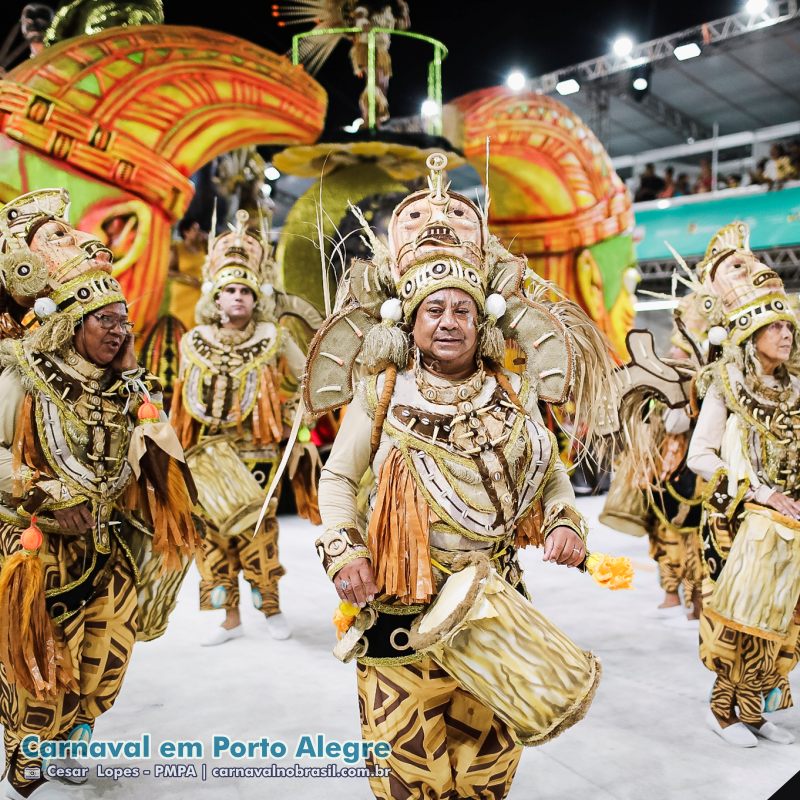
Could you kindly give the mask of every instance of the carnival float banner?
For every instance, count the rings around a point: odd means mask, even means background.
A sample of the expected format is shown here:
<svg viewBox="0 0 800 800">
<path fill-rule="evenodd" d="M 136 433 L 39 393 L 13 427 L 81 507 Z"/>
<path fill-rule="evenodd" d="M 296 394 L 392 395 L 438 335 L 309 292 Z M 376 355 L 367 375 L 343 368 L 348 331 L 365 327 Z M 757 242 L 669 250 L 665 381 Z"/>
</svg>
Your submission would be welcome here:
<svg viewBox="0 0 800 800">
<path fill-rule="evenodd" d="M 70 219 L 77 228 L 94 233 L 115 252 L 115 274 L 131 304 L 131 315 L 140 331 L 154 324 L 162 299 L 168 263 L 171 227 L 184 213 L 195 190 L 188 176 L 220 154 L 254 144 L 302 144 L 316 141 L 322 129 L 328 99 L 322 87 L 301 68 L 284 58 L 231 35 L 192 27 L 147 25 L 110 29 L 91 36 L 79 36 L 54 45 L 14 69 L 0 83 L 0 203 L 39 187 L 60 186 L 69 190 L 72 200 Z"/>
<path fill-rule="evenodd" d="M 649 207 L 636 211 L 637 254 L 641 260 L 667 260 L 673 257 L 664 242 L 669 242 L 672 247 L 686 257 L 702 256 L 712 236 L 732 219 L 740 220 L 748 224 L 750 231 L 750 246 L 755 250 L 782 247 L 791 247 L 800 244 L 800 188 L 785 188 L 780 191 L 764 192 L 760 187 L 754 191 L 745 191 L 732 196 L 716 197 L 712 200 L 709 195 L 694 195 L 670 204 L 668 208 Z"/>
<path fill-rule="evenodd" d="M 588 126 L 566 106 L 550 97 L 531 93 L 514 93 L 501 86 L 471 93 L 455 100 L 445 112 L 445 134 L 483 177 L 486 171 L 486 137 L 490 137 L 490 229 L 514 251 L 527 255 L 530 267 L 580 303 L 608 336 L 620 357 L 626 357 L 625 336 L 634 323 L 634 288 L 638 279 L 632 236 L 633 224 L 632 200 L 624 184 L 617 175 L 603 146 Z"/>
</svg>

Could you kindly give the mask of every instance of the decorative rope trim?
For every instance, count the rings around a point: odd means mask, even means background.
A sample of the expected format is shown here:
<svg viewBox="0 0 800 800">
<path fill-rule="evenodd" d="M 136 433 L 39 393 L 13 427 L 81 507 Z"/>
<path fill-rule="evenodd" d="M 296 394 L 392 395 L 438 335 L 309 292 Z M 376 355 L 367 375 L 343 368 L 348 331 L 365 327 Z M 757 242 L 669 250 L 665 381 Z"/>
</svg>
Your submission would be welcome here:
<svg viewBox="0 0 800 800">
<path fill-rule="evenodd" d="M 358 664 L 366 666 L 401 666 L 422 661 L 426 656 L 422 653 L 411 653 L 413 654 L 403 656 L 376 658 L 366 656 L 355 659 Z"/>
<path fill-rule="evenodd" d="M 565 503 L 557 503 L 547 511 L 542 527 L 545 540 L 555 528 L 563 526 L 569 528 L 574 531 L 585 545 L 588 534 L 588 526 L 584 517 L 573 507 Z"/>
<path fill-rule="evenodd" d="M 397 368 L 394 366 L 390 366 L 384 372 L 385 377 L 383 390 L 380 398 L 376 405 L 374 421 L 371 433 L 370 444 L 370 463 L 372 463 L 379 447 L 384 425 L 395 386 L 397 375 Z"/>
<path fill-rule="evenodd" d="M 677 526 L 668 520 L 666 516 L 657 503 L 651 503 L 649 507 L 652 512 L 660 523 L 672 531 L 684 535 L 688 535 L 697 531 L 698 531 L 701 526 L 687 526 L 685 527 Z M 701 500 L 696 501 L 701 503 Z"/>
</svg>

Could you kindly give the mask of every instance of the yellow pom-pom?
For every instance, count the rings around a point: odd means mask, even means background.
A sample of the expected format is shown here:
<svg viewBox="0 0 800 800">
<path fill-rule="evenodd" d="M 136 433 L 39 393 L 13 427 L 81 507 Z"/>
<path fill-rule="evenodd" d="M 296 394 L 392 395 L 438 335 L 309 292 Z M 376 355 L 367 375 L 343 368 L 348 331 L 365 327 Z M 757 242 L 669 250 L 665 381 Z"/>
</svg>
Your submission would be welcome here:
<svg viewBox="0 0 800 800">
<path fill-rule="evenodd" d="M 352 625 L 360 610 L 359 608 L 346 601 L 341 601 L 333 616 L 333 623 L 337 630 L 337 638 L 341 638 Z"/>
<path fill-rule="evenodd" d="M 634 572 L 630 559 L 626 557 L 616 557 L 601 553 L 590 553 L 586 559 L 586 568 L 589 573 L 598 584 L 612 590 L 632 589 Z"/>
</svg>

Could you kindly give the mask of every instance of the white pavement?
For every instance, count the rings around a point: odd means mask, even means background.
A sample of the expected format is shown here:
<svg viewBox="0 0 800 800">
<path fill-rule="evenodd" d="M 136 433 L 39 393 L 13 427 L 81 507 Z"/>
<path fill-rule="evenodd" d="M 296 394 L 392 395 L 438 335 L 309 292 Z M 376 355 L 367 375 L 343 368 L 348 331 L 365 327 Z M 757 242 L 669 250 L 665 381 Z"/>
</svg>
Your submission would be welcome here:
<svg viewBox="0 0 800 800">
<path fill-rule="evenodd" d="M 587 498 L 578 503 L 593 522 L 589 548 L 631 557 L 637 572 L 636 591 L 612 592 L 599 588 L 587 575 L 541 562 L 541 551 L 523 552 L 522 561 L 535 605 L 585 648 L 593 650 L 603 661 L 604 674 L 596 697 L 586 719 L 554 741 L 525 751 L 510 796 L 511 800 L 765 800 L 800 767 L 800 708 L 777 713 L 771 718 L 795 733 L 799 743 L 787 746 L 763 742 L 751 750 L 732 749 L 704 727 L 703 716 L 713 677 L 698 661 L 696 634 L 670 628 L 642 615 L 661 598 L 653 565 L 647 558 L 647 541 L 610 531 L 596 522 L 602 498 Z M 208 769 L 221 765 L 265 766 L 265 761 L 212 761 L 208 755 L 214 734 L 241 740 L 283 740 L 291 755 L 275 763 L 290 766 L 292 749 L 301 735 L 323 733 L 330 739 L 359 740 L 354 666 L 338 663 L 329 652 L 336 640 L 330 618 L 338 601 L 316 558 L 313 543 L 315 532 L 305 521 L 282 517 L 280 547 L 287 574 L 281 582 L 282 605 L 295 633 L 283 643 L 271 640 L 260 615 L 249 604 L 249 592 L 242 588 L 245 637 L 215 648 L 200 648 L 199 643 L 221 619 L 221 613 L 198 612 L 196 571 L 189 573 L 167 633 L 160 641 L 137 645 L 122 693 L 115 707 L 98 721 L 94 739 L 120 740 L 150 733 L 155 746 L 168 739 L 203 741 Z M 88 785 L 69 791 L 74 798 L 232 800 L 269 798 L 367 800 L 372 797 L 364 778 L 245 779 L 199 778 L 96 778 L 92 769 Z M 106 766 L 136 766 L 151 770 L 165 759 L 136 762 L 124 759 L 103 761 Z M 795 673 L 793 689 L 800 698 L 800 684 Z M 199 773 L 201 760 L 175 760 L 195 765 Z M 302 765 L 328 764 L 304 759 Z"/>
</svg>

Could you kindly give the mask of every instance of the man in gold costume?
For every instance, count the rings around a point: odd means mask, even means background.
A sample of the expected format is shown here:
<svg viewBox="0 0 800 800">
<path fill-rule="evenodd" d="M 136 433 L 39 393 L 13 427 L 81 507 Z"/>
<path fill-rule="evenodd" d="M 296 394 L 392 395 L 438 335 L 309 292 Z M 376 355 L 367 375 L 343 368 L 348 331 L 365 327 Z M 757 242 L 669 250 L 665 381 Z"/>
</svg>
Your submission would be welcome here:
<svg viewBox="0 0 800 800">
<path fill-rule="evenodd" d="M 201 562 L 200 606 L 204 610 L 225 609 L 225 621 L 204 644 L 217 645 L 243 635 L 239 606 L 238 574 L 241 570 L 250 585 L 254 606 L 265 614 L 269 633 L 276 639 L 286 639 L 291 632 L 279 606 L 278 580 L 284 573 L 278 554 L 278 525 L 273 502 L 262 528 L 253 536 L 264 487 L 270 483 L 296 409 L 295 395 L 304 365 L 304 355 L 288 332 L 275 323 L 272 250 L 265 225 L 259 231 L 248 228 L 249 214 L 240 209 L 235 229 L 211 239 L 204 274 L 206 278 L 196 316 L 200 323 L 181 339 L 181 377 L 175 386 L 171 417 L 183 447 L 192 449 L 192 467 L 200 489 L 200 499 L 208 525 Z M 310 483 L 293 482 L 300 514 L 317 521 L 315 490 Z M 241 484 L 250 482 L 254 489 L 242 507 L 227 508 L 237 469 L 243 471 Z M 211 455 L 210 446 L 218 456 L 229 458 L 230 474 Z"/>
<path fill-rule="evenodd" d="M 147 552 L 168 570 L 182 570 L 198 541 L 190 515 L 195 491 L 174 432 L 159 409 L 160 386 L 136 364 L 125 298 L 111 273 L 110 252 L 98 241 L 67 223 L 68 193 L 58 188 L 23 195 L 0 209 L 0 266 L 6 337 L 0 346 L 2 408 L 0 414 L 0 707 L 6 758 L 7 798 L 63 796 L 39 758 L 20 748 L 24 737 L 36 733 L 43 739 L 88 740 L 96 718 L 111 707 L 118 695 L 141 624 L 137 596 L 143 562 L 132 553 L 132 542 L 145 527 L 153 537 Z M 32 306 L 40 324 L 23 334 L 12 325 Z"/>
<path fill-rule="evenodd" d="M 362 381 L 346 413 L 320 481 L 320 508 L 326 532 L 316 542 L 325 569 L 341 599 L 375 614 L 358 645 L 358 684 L 363 738 L 392 744 L 388 777 L 373 776 L 369 781 L 376 798 L 423 797 L 501 798 L 507 794 L 522 751 L 511 728 L 442 668 L 409 645 L 409 624 L 430 604 L 463 555 L 483 554 L 512 587 L 525 594 L 516 549 L 530 543 L 544 545 L 544 560 L 573 567 L 583 564 L 587 526 L 575 507 L 574 496 L 553 436 L 543 424 L 537 403 L 544 398 L 563 402 L 577 373 L 568 374 L 582 354 L 563 316 L 580 315 L 586 332 L 595 330 L 573 303 L 537 304 L 521 293 L 524 260 L 510 255 L 488 231 L 482 210 L 464 196 L 449 192 L 444 181 L 445 156 L 430 156 L 429 190 L 408 195 L 395 209 L 390 223 L 388 249 L 365 227 L 374 249 L 373 261 L 352 264 L 349 295 L 312 342 L 304 387 L 306 406 L 318 412 L 347 399 L 354 360 L 375 373 Z M 503 370 L 504 334 L 517 339 L 529 360 L 523 376 Z M 369 469 L 376 476 L 364 521 L 357 499 L 358 488 Z"/>
</svg>

